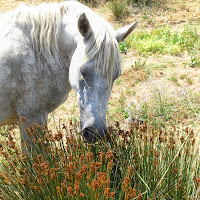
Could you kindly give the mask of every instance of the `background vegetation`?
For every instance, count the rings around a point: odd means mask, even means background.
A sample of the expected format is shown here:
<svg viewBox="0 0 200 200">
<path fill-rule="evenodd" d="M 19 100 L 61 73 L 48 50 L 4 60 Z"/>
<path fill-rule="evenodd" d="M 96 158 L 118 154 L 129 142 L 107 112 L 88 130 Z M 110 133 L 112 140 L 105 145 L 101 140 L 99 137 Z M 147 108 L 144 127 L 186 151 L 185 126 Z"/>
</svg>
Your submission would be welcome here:
<svg viewBox="0 0 200 200">
<path fill-rule="evenodd" d="M 171 0 L 164 1 L 160 0 L 103 0 L 99 1 L 93 0 L 80 0 L 85 4 L 91 6 L 93 10 L 103 16 L 117 28 L 139 20 L 140 24 L 134 32 L 123 42 L 119 44 L 124 60 L 122 75 L 116 80 L 108 107 L 108 138 L 93 145 L 84 143 L 77 133 L 78 125 L 78 109 L 76 101 L 76 94 L 72 92 L 66 103 L 59 107 L 49 118 L 49 128 L 36 125 L 27 128 L 30 135 L 38 134 L 41 138 L 32 144 L 37 154 L 32 155 L 31 159 L 21 154 L 19 132 L 16 125 L 4 126 L 0 131 L 0 199 L 121 199 L 200 199 L 200 155 L 199 150 L 200 142 L 199 138 L 200 128 L 200 58 L 199 54 L 200 46 L 200 20 L 198 10 L 200 1 L 180 0 L 175 1 Z M 41 0 L 27 1 L 0 1 L 0 11 L 10 10 L 16 7 L 22 2 L 34 5 L 41 3 Z"/>
</svg>

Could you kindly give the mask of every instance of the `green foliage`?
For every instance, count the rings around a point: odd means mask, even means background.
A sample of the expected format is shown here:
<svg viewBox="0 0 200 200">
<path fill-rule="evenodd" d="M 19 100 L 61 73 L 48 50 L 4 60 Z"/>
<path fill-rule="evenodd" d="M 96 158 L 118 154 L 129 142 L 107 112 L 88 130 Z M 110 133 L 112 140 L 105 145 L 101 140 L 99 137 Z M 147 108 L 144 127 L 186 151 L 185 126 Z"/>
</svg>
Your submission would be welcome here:
<svg viewBox="0 0 200 200">
<path fill-rule="evenodd" d="M 120 42 L 119 45 L 121 53 L 125 53 L 125 55 L 128 51 L 128 48 L 125 42 Z"/>
<path fill-rule="evenodd" d="M 173 55 L 177 55 L 181 54 L 184 50 L 186 50 L 190 52 L 197 50 L 200 46 L 200 35 L 195 26 L 185 26 L 183 30 L 174 32 L 167 26 L 161 26 L 156 29 L 149 31 L 144 30 L 136 31 L 130 35 L 126 41 L 127 46 L 131 47 L 143 54 L 148 54 L 161 53 L 159 54 L 168 53 Z"/>
<path fill-rule="evenodd" d="M 178 78 L 175 73 L 174 73 L 171 75 L 172 76 L 167 79 L 173 82 L 178 86 L 180 86 L 179 81 L 178 83 Z"/>
<path fill-rule="evenodd" d="M 181 31 L 179 39 L 180 45 L 182 46 L 189 51 L 196 49 L 198 49 L 200 46 L 200 37 L 199 37 L 200 35 L 198 31 L 199 27 L 197 27 L 194 25 L 190 25 L 189 27 L 189 25 L 184 27 L 183 31 Z M 177 37 L 178 39 L 178 36 Z"/>
<path fill-rule="evenodd" d="M 200 67 L 200 58 L 195 56 L 193 58 L 192 56 L 190 63 L 189 62 L 189 67 L 195 68 L 196 67 Z"/>
<path fill-rule="evenodd" d="M 117 20 L 121 20 L 128 16 L 130 13 L 129 8 L 128 4 L 129 5 L 127 0 L 113 0 L 111 3 L 111 10 L 113 13 L 113 14 Z"/>
<path fill-rule="evenodd" d="M 192 129 L 179 130 L 175 126 L 168 130 L 150 125 L 151 124 L 134 122 L 129 128 L 122 129 L 118 122 L 114 125 L 111 124 L 108 129 L 108 136 L 107 141 L 100 141 L 94 145 L 82 143 L 82 140 L 74 136 L 74 131 L 77 125 L 70 121 L 69 126 L 63 125 L 63 127 L 57 134 L 52 132 L 35 124 L 28 131 L 30 135 L 38 134 L 38 140 L 34 140 L 32 144 L 37 153 L 31 157 L 28 158 L 20 153 L 20 148 L 16 145 L 14 135 L 9 132 L 5 139 L 8 144 L 1 147 L 2 164 L 0 174 L 0 198 L 4 200 L 32 199 L 36 200 L 45 199 L 54 199 L 58 200 L 73 199 L 132 199 L 136 198 L 143 199 L 152 198 L 161 199 L 187 199 L 190 195 L 191 199 L 198 198 L 199 173 L 200 171 L 198 153 L 195 144 L 194 133 Z"/>
</svg>

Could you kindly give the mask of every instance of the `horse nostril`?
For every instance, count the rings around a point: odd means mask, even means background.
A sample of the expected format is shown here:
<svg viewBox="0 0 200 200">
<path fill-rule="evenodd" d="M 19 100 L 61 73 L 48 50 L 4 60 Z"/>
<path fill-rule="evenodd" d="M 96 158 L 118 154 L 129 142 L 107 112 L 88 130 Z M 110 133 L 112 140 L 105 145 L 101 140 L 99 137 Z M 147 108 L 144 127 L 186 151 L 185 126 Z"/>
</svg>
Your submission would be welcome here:
<svg viewBox="0 0 200 200">
<path fill-rule="evenodd" d="M 93 135 L 92 130 L 88 129 L 90 128 L 85 128 L 83 131 L 83 135 L 86 142 L 91 143 L 89 142 L 93 142 Z"/>
</svg>

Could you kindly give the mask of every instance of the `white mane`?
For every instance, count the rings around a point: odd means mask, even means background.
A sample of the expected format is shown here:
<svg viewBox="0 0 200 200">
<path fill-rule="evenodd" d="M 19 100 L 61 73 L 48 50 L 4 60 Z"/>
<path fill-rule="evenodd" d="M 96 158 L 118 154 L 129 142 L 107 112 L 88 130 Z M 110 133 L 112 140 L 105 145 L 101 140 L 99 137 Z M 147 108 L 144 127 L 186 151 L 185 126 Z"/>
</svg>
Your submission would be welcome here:
<svg viewBox="0 0 200 200">
<path fill-rule="evenodd" d="M 34 6 L 30 7 L 24 5 L 15 10 L 13 16 L 16 22 L 14 23 L 25 24 L 31 27 L 31 43 L 35 51 L 40 54 L 40 53 L 47 52 L 51 55 L 51 48 L 52 44 L 58 50 L 57 41 L 58 37 L 61 30 L 62 17 L 65 13 L 69 16 L 73 16 L 77 18 L 77 22 L 80 14 L 85 13 L 90 23 L 93 33 L 93 35 L 86 49 L 85 55 L 82 61 L 81 66 L 90 60 L 97 55 L 96 66 L 98 67 L 102 67 L 104 75 L 108 78 L 109 83 L 111 84 L 112 76 L 121 71 L 121 57 L 119 47 L 117 42 L 115 38 L 115 34 L 113 29 L 108 22 L 107 23 L 104 19 L 97 15 L 87 7 L 75 1 L 70 1 L 66 2 L 47 4 L 45 3 L 38 6 Z"/>
</svg>

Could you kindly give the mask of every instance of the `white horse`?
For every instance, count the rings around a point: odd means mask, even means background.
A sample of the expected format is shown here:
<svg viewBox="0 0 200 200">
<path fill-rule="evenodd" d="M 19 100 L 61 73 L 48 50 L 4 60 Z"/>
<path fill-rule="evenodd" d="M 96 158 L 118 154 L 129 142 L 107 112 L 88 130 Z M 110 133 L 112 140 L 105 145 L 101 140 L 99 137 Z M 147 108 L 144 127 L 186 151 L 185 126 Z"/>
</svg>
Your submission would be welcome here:
<svg viewBox="0 0 200 200">
<path fill-rule="evenodd" d="M 114 80 L 120 75 L 121 69 L 121 57 L 118 43 L 128 36 L 136 26 L 137 22 L 129 26 L 114 31 L 110 24 L 87 7 L 75 1 L 68 1 L 60 3 L 44 4 L 34 7 L 22 6 L 15 10 L 0 15 L 0 126 L 18 121 L 20 121 L 19 116 L 25 116 L 27 125 L 35 123 L 42 125 L 47 121 L 48 114 L 54 110 L 66 100 L 69 93 L 72 88 L 76 91 L 80 113 L 80 131 L 87 142 L 92 142 L 96 138 L 103 137 L 106 133 L 106 110 Z M 30 142 L 30 138 L 26 132 L 24 124 L 19 123 L 22 145 L 24 150 L 23 141 Z"/>
</svg>

